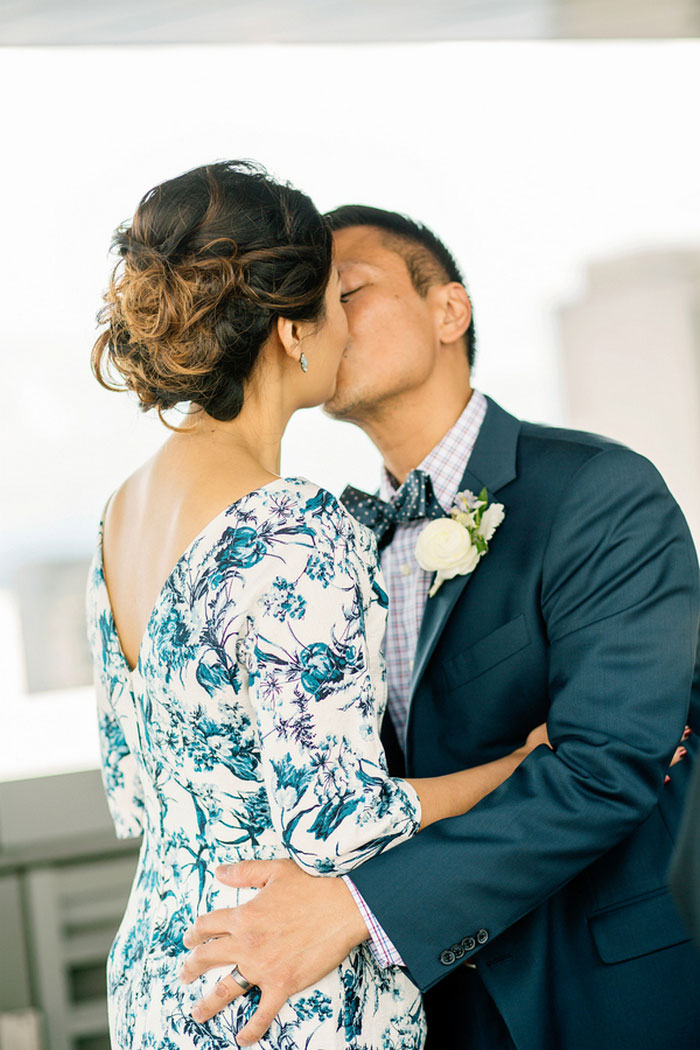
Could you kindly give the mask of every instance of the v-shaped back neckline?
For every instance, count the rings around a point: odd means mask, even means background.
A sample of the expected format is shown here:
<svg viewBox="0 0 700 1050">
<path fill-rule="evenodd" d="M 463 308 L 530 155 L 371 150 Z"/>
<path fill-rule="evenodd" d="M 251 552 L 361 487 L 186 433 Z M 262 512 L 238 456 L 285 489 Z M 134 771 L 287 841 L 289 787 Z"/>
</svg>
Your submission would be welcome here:
<svg viewBox="0 0 700 1050">
<path fill-rule="evenodd" d="M 140 671 L 143 650 L 149 637 L 151 624 L 159 608 L 164 591 L 183 561 L 191 555 L 195 547 L 218 521 L 232 511 L 234 507 L 254 496 L 264 492 L 282 482 L 292 483 L 303 479 L 292 477 L 279 477 L 252 490 L 230 503 L 209 520 L 187 545 L 166 576 L 157 594 L 142 632 L 135 665 L 131 666 L 125 654 L 117 626 L 106 580 L 104 561 L 104 518 L 109 501 L 105 507 L 105 511 L 99 525 L 97 556 L 102 582 L 106 607 L 117 644 L 118 654 L 124 666 L 130 682 Z"/>
</svg>

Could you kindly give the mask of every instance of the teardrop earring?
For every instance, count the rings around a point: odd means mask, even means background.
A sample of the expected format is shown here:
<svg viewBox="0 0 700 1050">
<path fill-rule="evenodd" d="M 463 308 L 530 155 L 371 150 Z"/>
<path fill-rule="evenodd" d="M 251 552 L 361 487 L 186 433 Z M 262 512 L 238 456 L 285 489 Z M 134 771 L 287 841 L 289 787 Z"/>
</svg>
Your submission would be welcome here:
<svg viewBox="0 0 700 1050">
<path fill-rule="evenodd" d="M 300 355 L 299 362 L 301 369 L 303 373 L 307 373 L 308 369 L 308 362 L 304 352 L 302 351 Z"/>
</svg>

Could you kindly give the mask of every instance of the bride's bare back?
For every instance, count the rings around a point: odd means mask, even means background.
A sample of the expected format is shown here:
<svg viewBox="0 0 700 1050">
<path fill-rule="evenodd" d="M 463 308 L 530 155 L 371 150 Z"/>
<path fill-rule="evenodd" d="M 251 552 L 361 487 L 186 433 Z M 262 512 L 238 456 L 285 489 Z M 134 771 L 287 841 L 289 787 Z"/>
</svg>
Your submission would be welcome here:
<svg viewBox="0 0 700 1050">
<path fill-rule="evenodd" d="M 208 523 L 226 508 L 249 492 L 277 477 L 248 459 L 237 450 L 227 453 L 216 443 L 193 434 L 184 434 L 171 437 L 156 455 L 126 480 L 110 500 L 104 515 L 103 548 L 104 572 L 115 622 L 123 653 L 132 669 L 136 666 L 142 642 L 151 613 L 166 580 L 183 554 Z"/>
</svg>

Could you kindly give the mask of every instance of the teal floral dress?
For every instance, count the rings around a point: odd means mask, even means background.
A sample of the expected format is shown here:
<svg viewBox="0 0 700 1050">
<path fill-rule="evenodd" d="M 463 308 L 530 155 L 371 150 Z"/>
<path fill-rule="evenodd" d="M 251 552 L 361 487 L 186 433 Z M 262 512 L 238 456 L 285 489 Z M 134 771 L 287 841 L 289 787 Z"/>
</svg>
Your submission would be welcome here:
<svg viewBox="0 0 700 1050">
<path fill-rule="evenodd" d="M 191 1005 L 229 968 L 213 971 L 186 987 L 177 976 L 186 953 L 181 936 L 199 913 L 248 901 L 255 891 L 226 888 L 212 877 L 216 864 L 244 859 L 292 857 L 307 872 L 319 877 L 348 872 L 369 857 L 406 839 L 419 829 L 420 803 L 408 783 L 388 777 L 379 734 L 386 693 L 382 648 L 387 604 L 372 534 L 350 516 L 334 496 L 306 480 L 281 478 L 239 499 L 210 522 L 188 547 L 166 580 L 150 616 L 135 669 L 131 671 L 120 648 L 103 575 L 101 533 L 88 584 L 88 623 L 95 666 L 104 784 L 119 836 L 144 836 L 127 910 L 110 953 L 107 977 L 113 1050 L 211 1050 L 237 1046 L 236 1033 L 254 1011 L 258 990 L 239 997 L 212 1020 L 198 1025 L 190 1016 Z M 423 1046 L 425 1029 L 419 992 L 399 967 L 381 968 L 367 945 L 361 945 L 328 977 L 289 1000 L 258 1045 L 265 1050 L 412 1050 Z"/>
</svg>

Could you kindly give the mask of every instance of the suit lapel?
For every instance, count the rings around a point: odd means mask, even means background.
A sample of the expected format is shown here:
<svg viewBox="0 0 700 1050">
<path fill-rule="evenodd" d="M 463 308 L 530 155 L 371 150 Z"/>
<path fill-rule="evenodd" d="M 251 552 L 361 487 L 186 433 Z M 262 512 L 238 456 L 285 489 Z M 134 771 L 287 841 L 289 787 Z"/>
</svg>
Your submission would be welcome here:
<svg viewBox="0 0 700 1050">
<path fill-rule="evenodd" d="M 458 490 L 469 489 L 477 494 L 486 486 L 490 501 L 493 495 L 516 477 L 516 456 L 520 422 L 487 397 L 488 406 L 486 414 Z M 418 640 L 412 675 L 409 699 L 409 722 L 410 718 L 410 705 L 442 632 L 455 605 L 471 578 L 471 574 L 464 576 L 458 576 L 444 582 L 434 597 L 427 599 Z"/>
</svg>

